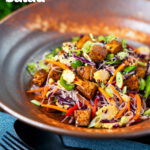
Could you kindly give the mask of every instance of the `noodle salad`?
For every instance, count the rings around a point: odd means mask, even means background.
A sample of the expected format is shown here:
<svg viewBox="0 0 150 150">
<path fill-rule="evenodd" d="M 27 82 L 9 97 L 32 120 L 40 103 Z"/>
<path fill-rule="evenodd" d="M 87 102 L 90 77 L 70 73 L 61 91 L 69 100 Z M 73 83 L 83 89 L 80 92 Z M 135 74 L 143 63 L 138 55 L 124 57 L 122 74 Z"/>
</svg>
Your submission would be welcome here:
<svg viewBox="0 0 150 150">
<path fill-rule="evenodd" d="M 64 119 L 62 121 L 67 121 L 67 123 L 90 128 L 105 128 L 109 129 L 114 128 L 129 126 L 132 124 L 149 118 L 150 114 L 150 109 L 148 108 L 150 104 L 150 49 L 145 46 L 134 48 L 128 45 L 125 39 L 120 40 L 113 35 L 95 37 L 91 34 L 73 38 L 72 41 L 64 42 L 61 47 L 57 47 L 52 51 L 43 54 L 42 60 L 38 61 L 37 63 L 31 62 L 28 64 L 27 69 L 32 76 L 32 87 L 26 92 L 33 95 L 35 97 L 30 102 L 40 107 L 56 110 L 52 113 L 61 113 Z"/>
</svg>

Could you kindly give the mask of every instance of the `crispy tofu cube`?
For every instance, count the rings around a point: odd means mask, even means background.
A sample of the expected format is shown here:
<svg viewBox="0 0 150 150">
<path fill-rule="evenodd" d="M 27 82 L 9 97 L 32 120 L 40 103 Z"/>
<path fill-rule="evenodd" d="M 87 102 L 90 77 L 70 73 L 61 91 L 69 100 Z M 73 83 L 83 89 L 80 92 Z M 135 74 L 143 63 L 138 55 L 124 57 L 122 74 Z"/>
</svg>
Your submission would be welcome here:
<svg viewBox="0 0 150 150">
<path fill-rule="evenodd" d="M 137 70 L 137 74 L 136 75 L 140 78 L 144 78 L 146 73 L 147 67 L 146 66 L 142 66 L 138 65 L 136 69 Z"/>
<path fill-rule="evenodd" d="M 88 126 L 90 121 L 91 115 L 91 111 L 89 110 L 75 110 L 74 112 L 75 122 L 76 126 Z"/>
<path fill-rule="evenodd" d="M 79 90 L 81 94 L 82 92 L 82 96 L 83 94 L 86 98 L 91 99 L 94 97 L 97 90 L 97 87 L 95 83 L 94 82 L 86 81 L 86 80 L 82 82 L 82 85 L 78 85 L 77 88 L 77 90 Z"/>
<path fill-rule="evenodd" d="M 77 70 L 78 75 L 83 79 L 88 80 L 93 80 L 94 73 L 96 70 L 96 68 L 91 66 L 80 66 L 82 67 L 78 67 Z"/>
<path fill-rule="evenodd" d="M 131 90 L 139 90 L 139 88 L 138 77 L 134 75 L 132 76 L 131 76 L 126 80 L 125 81 L 125 85 L 127 85 L 127 87 Z"/>
<path fill-rule="evenodd" d="M 34 76 L 32 80 L 32 82 L 34 85 L 41 86 L 45 81 L 47 77 L 48 73 L 43 69 L 42 69 L 38 71 Z"/>
<path fill-rule="evenodd" d="M 91 48 L 89 55 L 91 59 L 95 62 L 103 61 L 108 53 L 108 50 L 103 47 L 101 46 L 103 45 L 98 44 L 94 44 Z"/>
<path fill-rule="evenodd" d="M 114 54 L 116 54 L 121 51 L 123 51 L 122 45 L 121 42 L 120 42 L 116 40 L 112 40 L 112 41 L 106 44 L 105 48 L 110 52 Z"/>
</svg>

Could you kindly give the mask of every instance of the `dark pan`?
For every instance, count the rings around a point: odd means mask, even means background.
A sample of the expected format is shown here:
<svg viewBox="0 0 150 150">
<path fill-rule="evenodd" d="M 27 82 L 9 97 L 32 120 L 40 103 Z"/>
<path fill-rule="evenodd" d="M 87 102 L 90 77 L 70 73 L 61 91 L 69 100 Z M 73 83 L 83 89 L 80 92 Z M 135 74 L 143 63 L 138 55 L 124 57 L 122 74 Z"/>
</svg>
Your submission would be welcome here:
<svg viewBox="0 0 150 150">
<path fill-rule="evenodd" d="M 150 1 L 144 0 L 91 0 L 56 0 L 50 0 L 45 3 L 37 3 L 21 9 L 9 16 L 1 22 L 0 27 L 0 106 L 6 111 L 21 120 L 36 127 L 49 131 L 61 134 L 92 138 L 119 138 L 132 137 L 144 135 L 150 133 L 150 120 L 145 121 L 129 127 L 109 130 L 107 129 L 92 129 L 77 127 L 62 123 L 57 115 L 53 113 L 44 113 L 37 107 L 30 104 L 29 99 L 25 92 L 28 88 L 31 77 L 26 70 L 26 66 L 29 61 L 39 58 L 43 52 L 49 48 L 53 49 L 55 47 L 60 45 L 64 41 L 68 40 L 73 36 L 88 33 L 92 33 L 96 35 L 104 34 L 105 35 L 113 33 L 119 37 L 128 39 L 129 43 L 134 46 L 144 45 L 142 44 L 150 45 Z"/>
</svg>

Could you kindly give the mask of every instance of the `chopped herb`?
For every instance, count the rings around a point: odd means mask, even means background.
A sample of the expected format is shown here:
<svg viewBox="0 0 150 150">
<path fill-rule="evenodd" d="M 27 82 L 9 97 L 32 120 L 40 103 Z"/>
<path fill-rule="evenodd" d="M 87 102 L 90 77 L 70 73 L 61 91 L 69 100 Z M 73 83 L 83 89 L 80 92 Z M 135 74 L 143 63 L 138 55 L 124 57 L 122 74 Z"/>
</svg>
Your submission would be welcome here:
<svg viewBox="0 0 150 150">
<path fill-rule="evenodd" d="M 112 41 L 113 40 L 117 40 L 117 37 L 114 35 L 109 35 L 105 37 L 105 41 L 108 43 Z"/>
<path fill-rule="evenodd" d="M 51 59 L 51 58 L 56 56 L 61 49 L 61 47 L 58 47 L 56 48 L 51 52 L 44 57 L 47 59 Z"/>
<path fill-rule="evenodd" d="M 127 92 L 127 86 L 124 86 L 122 92 L 124 94 L 128 93 Z"/>
</svg>

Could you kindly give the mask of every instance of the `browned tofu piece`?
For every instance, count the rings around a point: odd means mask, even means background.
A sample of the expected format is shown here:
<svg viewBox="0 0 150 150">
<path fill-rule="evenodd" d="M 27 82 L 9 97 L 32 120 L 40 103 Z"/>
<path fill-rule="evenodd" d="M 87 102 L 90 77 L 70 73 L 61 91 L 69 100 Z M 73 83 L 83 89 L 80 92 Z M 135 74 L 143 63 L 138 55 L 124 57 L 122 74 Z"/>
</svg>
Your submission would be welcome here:
<svg viewBox="0 0 150 150">
<path fill-rule="evenodd" d="M 74 112 L 75 122 L 76 126 L 88 126 L 90 122 L 91 115 L 91 111 L 89 110 L 75 110 Z"/>
<path fill-rule="evenodd" d="M 97 87 L 94 82 L 91 82 L 86 80 L 82 82 L 82 85 L 78 85 L 77 88 L 80 92 L 81 94 L 82 92 L 82 96 L 83 94 L 86 98 L 91 99 L 93 98 L 97 90 Z"/>
<path fill-rule="evenodd" d="M 82 48 L 85 42 L 90 41 L 91 41 L 91 38 L 87 35 L 85 35 L 81 38 L 80 39 L 77 43 L 78 44 L 76 44 L 78 48 Z"/>
<path fill-rule="evenodd" d="M 137 74 L 136 75 L 140 78 L 144 78 L 146 73 L 147 67 L 148 66 L 142 66 L 138 65 L 136 69 L 137 70 Z"/>
<path fill-rule="evenodd" d="M 78 67 L 77 70 L 78 75 L 83 79 L 88 80 L 93 80 L 94 73 L 96 72 L 96 68 L 92 66 L 80 66 L 82 67 Z"/>
<path fill-rule="evenodd" d="M 134 75 L 132 76 L 131 76 L 126 80 L 125 81 L 125 85 L 127 85 L 128 89 L 133 90 L 139 90 L 139 88 L 138 77 Z"/>
<path fill-rule="evenodd" d="M 89 55 L 91 59 L 95 62 L 103 61 L 108 53 L 108 50 L 103 47 L 99 44 L 94 44 L 91 48 Z"/>
<path fill-rule="evenodd" d="M 43 69 L 42 69 L 38 71 L 34 76 L 32 80 L 32 83 L 35 85 L 40 86 L 44 83 L 47 78 L 48 73 Z"/>
<path fill-rule="evenodd" d="M 120 42 L 116 40 L 112 40 L 112 41 L 106 44 L 105 46 L 108 51 L 114 54 L 115 54 L 123 50 L 121 42 Z"/>
<path fill-rule="evenodd" d="M 50 78 L 51 78 L 56 81 L 59 80 L 62 72 L 61 73 L 62 69 L 58 67 L 56 69 L 50 68 L 49 77 Z M 56 67 L 55 65 L 54 67 Z"/>
</svg>

